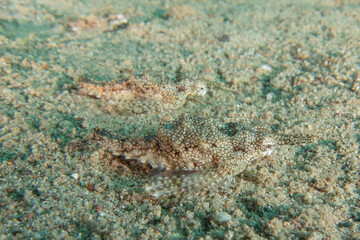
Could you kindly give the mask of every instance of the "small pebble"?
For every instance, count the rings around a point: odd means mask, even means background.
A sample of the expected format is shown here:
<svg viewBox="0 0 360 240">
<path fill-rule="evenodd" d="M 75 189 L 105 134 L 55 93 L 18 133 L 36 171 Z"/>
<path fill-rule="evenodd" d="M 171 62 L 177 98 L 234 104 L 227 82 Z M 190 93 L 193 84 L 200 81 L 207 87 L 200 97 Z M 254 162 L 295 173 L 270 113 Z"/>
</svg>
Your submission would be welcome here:
<svg viewBox="0 0 360 240">
<path fill-rule="evenodd" d="M 153 217 L 154 220 L 159 220 L 161 216 L 162 208 L 159 206 L 155 206 L 153 213 L 154 214 Z"/>
<path fill-rule="evenodd" d="M 251 98 L 247 97 L 245 99 L 244 97 L 244 102 L 248 104 L 251 104 L 252 102 Z"/>
<path fill-rule="evenodd" d="M 268 72 L 272 71 L 272 67 L 269 65 L 265 64 L 261 66 L 261 69 L 264 71 L 268 71 Z"/>
<path fill-rule="evenodd" d="M 229 42 L 230 41 L 230 37 L 228 35 L 224 34 L 217 39 L 221 42 Z"/>
<path fill-rule="evenodd" d="M 226 222 L 231 220 L 232 219 L 231 215 L 227 214 L 229 213 L 224 212 L 220 212 L 216 214 L 213 217 L 214 220 L 218 222 Z"/>
<path fill-rule="evenodd" d="M 266 99 L 267 101 L 271 101 L 273 99 L 274 95 L 271 91 L 270 93 L 266 94 Z"/>
<path fill-rule="evenodd" d="M 265 64 L 263 65 L 257 69 L 256 70 L 257 73 L 260 74 L 267 74 L 271 72 L 272 72 L 273 69 L 272 68 L 270 65 Z"/>
<path fill-rule="evenodd" d="M 71 177 L 76 180 L 78 180 L 79 176 L 79 174 L 78 173 L 75 173 L 71 174 Z"/>
</svg>

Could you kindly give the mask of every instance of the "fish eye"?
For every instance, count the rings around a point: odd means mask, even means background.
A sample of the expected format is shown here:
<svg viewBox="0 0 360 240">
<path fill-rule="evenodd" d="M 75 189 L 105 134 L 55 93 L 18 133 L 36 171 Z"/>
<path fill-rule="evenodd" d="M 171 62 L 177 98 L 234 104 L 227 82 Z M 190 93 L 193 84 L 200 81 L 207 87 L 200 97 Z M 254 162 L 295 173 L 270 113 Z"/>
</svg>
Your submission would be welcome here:
<svg viewBox="0 0 360 240">
<path fill-rule="evenodd" d="M 199 87 L 198 85 L 198 91 L 200 95 L 205 95 L 207 91 L 206 87 L 204 86 L 202 86 L 202 83 Z"/>
</svg>

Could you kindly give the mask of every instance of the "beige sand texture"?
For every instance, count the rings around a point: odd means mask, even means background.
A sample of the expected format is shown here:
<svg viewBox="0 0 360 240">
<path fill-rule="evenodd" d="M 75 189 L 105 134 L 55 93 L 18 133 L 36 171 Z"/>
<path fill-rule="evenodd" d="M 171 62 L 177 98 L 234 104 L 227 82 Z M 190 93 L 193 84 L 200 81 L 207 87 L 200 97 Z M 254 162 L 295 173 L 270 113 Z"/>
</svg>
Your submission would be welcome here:
<svg viewBox="0 0 360 240">
<path fill-rule="evenodd" d="M 2 0 L 0 8 L 0 239 L 300 239 L 360 239 L 359 125 L 360 107 L 360 6 L 358 0 L 313 0 L 293 1 L 289 0 L 217 1 L 152 1 Z M 112 136 L 122 139 L 155 134 L 161 119 L 169 114 L 176 116 L 184 112 L 209 117 L 213 116 L 225 121 L 236 119 L 260 122 L 281 133 L 315 134 L 317 141 L 310 145 L 278 148 L 271 156 L 251 164 L 245 171 L 222 186 L 207 193 L 183 198 L 171 197 L 156 199 L 145 194 L 143 187 L 152 171 L 149 166 L 111 156 L 93 139 L 93 129 L 98 128 Z M 177 74 L 188 74 L 207 84 L 207 94 L 191 97 L 173 112 L 137 114 L 127 114 L 104 111 L 104 102 L 73 94 L 78 80 L 85 77 L 101 82 L 118 80 L 129 72 L 145 70 L 166 75 L 170 79 L 176 79 Z"/>
</svg>

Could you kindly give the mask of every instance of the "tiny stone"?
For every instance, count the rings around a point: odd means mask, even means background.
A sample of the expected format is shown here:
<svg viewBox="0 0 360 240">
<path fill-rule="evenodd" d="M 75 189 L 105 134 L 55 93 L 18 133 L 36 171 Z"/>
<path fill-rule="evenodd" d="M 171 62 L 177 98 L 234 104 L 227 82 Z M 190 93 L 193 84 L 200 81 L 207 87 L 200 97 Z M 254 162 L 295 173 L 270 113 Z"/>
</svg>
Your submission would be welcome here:
<svg viewBox="0 0 360 240">
<path fill-rule="evenodd" d="M 161 210 L 162 210 L 160 206 L 155 206 L 155 208 L 153 212 L 153 219 L 155 220 L 159 220 L 161 216 Z"/>
<path fill-rule="evenodd" d="M 252 102 L 251 98 L 247 97 L 244 99 L 244 101 L 245 103 L 250 104 Z"/>
<path fill-rule="evenodd" d="M 58 234 L 58 238 L 61 239 L 65 239 L 69 237 L 69 234 L 65 231 L 63 230 Z"/>
<path fill-rule="evenodd" d="M 79 176 L 79 174 L 78 173 L 75 173 L 71 174 L 71 177 L 76 180 L 78 180 Z"/>
<path fill-rule="evenodd" d="M 231 220 L 232 219 L 231 215 L 227 214 L 229 213 L 224 212 L 220 212 L 216 214 L 213 217 L 214 220 L 218 222 L 226 222 Z"/>
<path fill-rule="evenodd" d="M 270 94 L 269 92 L 266 96 L 266 100 L 268 101 L 271 101 L 273 99 L 274 95 L 271 91 Z"/>
<path fill-rule="evenodd" d="M 229 36 L 225 34 L 224 34 L 217 39 L 221 42 L 229 42 L 230 40 Z"/>
<path fill-rule="evenodd" d="M 265 64 L 263 65 L 257 69 L 256 70 L 257 73 L 260 74 L 269 74 L 267 73 L 272 72 L 273 69 L 272 68 L 270 65 Z"/>
<path fill-rule="evenodd" d="M 264 71 L 272 71 L 272 67 L 266 64 L 265 64 L 261 66 L 261 69 Z"/>
<path fill-rule="evenodd" d="M 188 211 L 186 217 L 187 215 L 187 218 L 191 220 L 194 219 L 194 214 L 195 216 L 194 212 L 192 212 Z"/>
</svg>

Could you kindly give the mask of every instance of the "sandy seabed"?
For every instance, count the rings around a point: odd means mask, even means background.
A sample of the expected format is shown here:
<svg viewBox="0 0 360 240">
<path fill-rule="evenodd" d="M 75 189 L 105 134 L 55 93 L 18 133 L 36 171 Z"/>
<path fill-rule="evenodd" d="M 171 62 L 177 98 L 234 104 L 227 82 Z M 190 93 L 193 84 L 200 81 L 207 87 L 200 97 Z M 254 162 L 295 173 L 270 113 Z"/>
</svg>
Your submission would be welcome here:
<svg viewBox="0 0 360 240">
<path fill-rule="evenodd" d="M 0 5 L 0 213 L 0 239 L 360 239 L 359 165 L 360 67 L 360 6 L 358 0 L 250 1 L 87 1 L 65 0 L 56 1 L 36 0 L 15 1 L 5 0 Z M 93 99 L 77 98 L 70 92 L 79 77 L 86 75 L 99 81 L 117 80 L 124 71 L 141 71 L 146 70 L 174 75 L 178 72 L 188 73 L 206 82 L 210 88 L 204 97 L 191 100 L 175 111 L 227 119 L 239 118 L 263 122 L 272 128 L 287 133 L 315 134 L 317 141 L 310 145 L 279 148 L 271 157 L 254 163 L 232 181 L 228 191 L 214 191 L 208 194 L 183 198 L 174 197 L 155 199 L 146 195 L 142 187 L 147 180 L 147 168 L 133 164 L 115 163 L 91 137 L 95 127 L 107 130 L 123 138 L 156 132 L 160 116 L 148 112 L 145 116 L 108 114 L 100 111 Z"/>
</svg>

